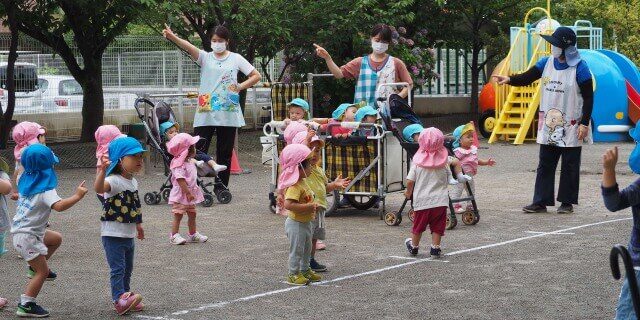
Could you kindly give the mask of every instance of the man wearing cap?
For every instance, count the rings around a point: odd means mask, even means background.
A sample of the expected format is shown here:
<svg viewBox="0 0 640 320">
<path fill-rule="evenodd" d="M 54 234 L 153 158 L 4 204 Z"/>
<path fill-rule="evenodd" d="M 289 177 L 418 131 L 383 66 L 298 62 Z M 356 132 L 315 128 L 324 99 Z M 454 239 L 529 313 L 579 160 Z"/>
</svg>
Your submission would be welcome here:
<svg viewBox="0 0 640 320">
<path fill-rule="evenodd" d="M 541 93 L 537 138 L 540 148 L 534 195 L 532 204 L 524 207 L 523 211 L 527 213 L 547 212 L 546 206 L 554 206 L 554 182 L 556 167 L 561 156 L 562 158 L 560 181 L 557 200 L 562 203 L 556 212 L 561 213 L 573 213 L 573 205 L 578 201 L 580 163 L 581 162 L 581 142 L 590 134 L 589 126 L 593 105 L 593 85 L 590 71 L 585 61 L 582 60 L 576 46 L 576 35 L 573 30 L 567 27 L 558 27 L 552 35 L 541 35 L 551 46 L 551 57 L 543 57 L 531 68 L 524 73 L 511 76 L 493 76 L 498 80 L 498 84 L 508 84 L 514 86 L 526 86 L 541 78 Z"/>
</svg>

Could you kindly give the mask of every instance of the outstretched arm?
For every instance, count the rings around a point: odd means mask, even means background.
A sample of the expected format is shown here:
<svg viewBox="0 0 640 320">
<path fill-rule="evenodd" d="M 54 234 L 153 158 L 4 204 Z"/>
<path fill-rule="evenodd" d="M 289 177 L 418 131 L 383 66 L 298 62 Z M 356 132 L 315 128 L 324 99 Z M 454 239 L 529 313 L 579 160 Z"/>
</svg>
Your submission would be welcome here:
<svg viewBox="0 0 640 320">
<path fill-rule="evenodd" d="M 165 23 L 165 29 L 163 29 L 162 33 L 165 38 L 169 40 L 188 53 L 194 61 L 198 61 L 199 55 L 200 50 L 195 46 L 188 41 L 180 38 L 174 34 L 170 27 Z"/>
</svg>

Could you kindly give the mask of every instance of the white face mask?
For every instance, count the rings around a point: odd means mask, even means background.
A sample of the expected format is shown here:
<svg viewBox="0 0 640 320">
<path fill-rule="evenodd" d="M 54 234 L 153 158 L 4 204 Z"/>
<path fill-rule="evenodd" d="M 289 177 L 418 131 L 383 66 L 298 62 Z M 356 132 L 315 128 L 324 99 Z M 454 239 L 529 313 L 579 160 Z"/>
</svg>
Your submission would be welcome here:
<svg viewBox="0 0 640 320">
<path fill-rule="evenodd" d="M 551 48 L 551 54 L 554 58 L 558 58 L 562 55 L 563 51 L 564 50 L 560 48 L 552 45 Z"/>
<path fill-rule="evenodd" d="M 226 42 L 213 42 L 211 45 L 213 52 L 218 54 L 223 53 L 226 49 Z"/>
<path fill-rule="evenodd" d="M 371 44 L 372 50 L 373 48 L 374 53 L 381 54 L 385 53 L 388 49 L 388 44 L 375 41 L 372 40 Z"/>
</svg>

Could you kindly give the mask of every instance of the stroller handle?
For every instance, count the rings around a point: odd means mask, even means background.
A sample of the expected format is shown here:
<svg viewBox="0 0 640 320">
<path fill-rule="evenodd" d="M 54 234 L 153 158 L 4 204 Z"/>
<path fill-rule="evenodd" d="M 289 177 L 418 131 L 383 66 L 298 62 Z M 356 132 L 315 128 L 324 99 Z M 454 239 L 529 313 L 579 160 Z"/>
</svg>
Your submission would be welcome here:
<svg viewBox="0 0 640 320">
<path fill-rule="evenodd" d="M 637 280 L 635 276 L 635 272 L 632 261 L 631 262 L 631 257 L 627 249 L 619 244 L 614 246 L 611 250 L 610 255 L 610 265 L 612 272 L 613 277 L 618 280 L 621 278 L 618 256 L 622 258 L 625 269 L 634 308 L 636 314 L 640 314 L 640 293 L 639 293 Z"/>
<path fill-rule="evenodd" d="M 381 88 L 386 87 L 401 87 L 410 89 L 411 88 L 408 82 L 395 82 L 393 83 L 384 83 L 379 85 L 376 91 L 377 94 L 379 92 Z M 409 105 L 412 105 L 411 94 L 409 94 L 408 97 L 408 101 Z M 386 98 L 378 98 L 378 101 L 385 101 L 389 98 L 388 97 Z M 384 100 L 379 100 L 382 99 Z"/>
<path fill-rule="evenodd" d="M 327 132 L 331 133 L 331 128 L 339 126 L 343 128 L 353 129 L 366 128 L 375 128 L 376 135 L 367 137 L 369 139 L 381 139 L 384 135 L 384 130 L 382 126 L 378 124 L 371 123 L 353 122 L 348 122 L 344 121 L 339 123 L 331 123 L 327 125 Z"/>
<path fill-rule="evenodd" d="M 197 93 L 199 92 L 188 92 L 184 93 L 174 93 L 168 94 L 170 93 L 164 94 L 151 94 L 147 96 L 150 98 L 157 98 L 176 97 L 183 97 L 191 99 L 197 98 L 199 94 Z"/>
<path fill-rule="evenodd" d="M 277 129 L 282 127 L 285 126 L 285 121 L 273 121 L 266 123 L 263 127 L 263 132 L 265 136 L 270 136 L 277 135 Z M 276 134 L 273 133 L 276 132 Z"/>
</svg>

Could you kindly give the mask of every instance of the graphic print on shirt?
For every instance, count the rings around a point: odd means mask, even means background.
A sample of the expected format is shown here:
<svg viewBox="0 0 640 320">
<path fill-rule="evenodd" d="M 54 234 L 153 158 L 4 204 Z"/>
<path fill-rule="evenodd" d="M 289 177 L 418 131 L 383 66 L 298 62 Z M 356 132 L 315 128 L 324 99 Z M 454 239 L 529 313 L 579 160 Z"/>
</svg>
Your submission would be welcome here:
<svg viewBox="0 0 640 320">
<path fill-rule="evenodd" d="M 219 82 L 209 94 L 205 93 L 200 95 L 198 101 L 199 105 L 198 112 L 223 111 L 235 112 L 239 107 L 239 95 L 236 84 L 231 73 L 234 71 L 228 69 L 220 78 Z"/>
<path fill-rule="evenodd" d="M 564 114 L 558 109 L 553 108 L 548 110 L 545 114 L 545 125 L 548 129 L 549 134 L 547 143 L 548 145 L 559 146 L 563 147 L 567 145 L 563 139 L 565 136 L 565 130 L 564 126 L 567 122 L 564 118 Z"/>
<path fill-rule="evenodd" d="M 141 223 L 142 219 L 140 210 L 141 206 L 137 190 L 135 191 L 126 190 L 104 200 L 103 213 L 100 219 L 102 221 L 116 221 L 122 223 Z"/>
</svg>

